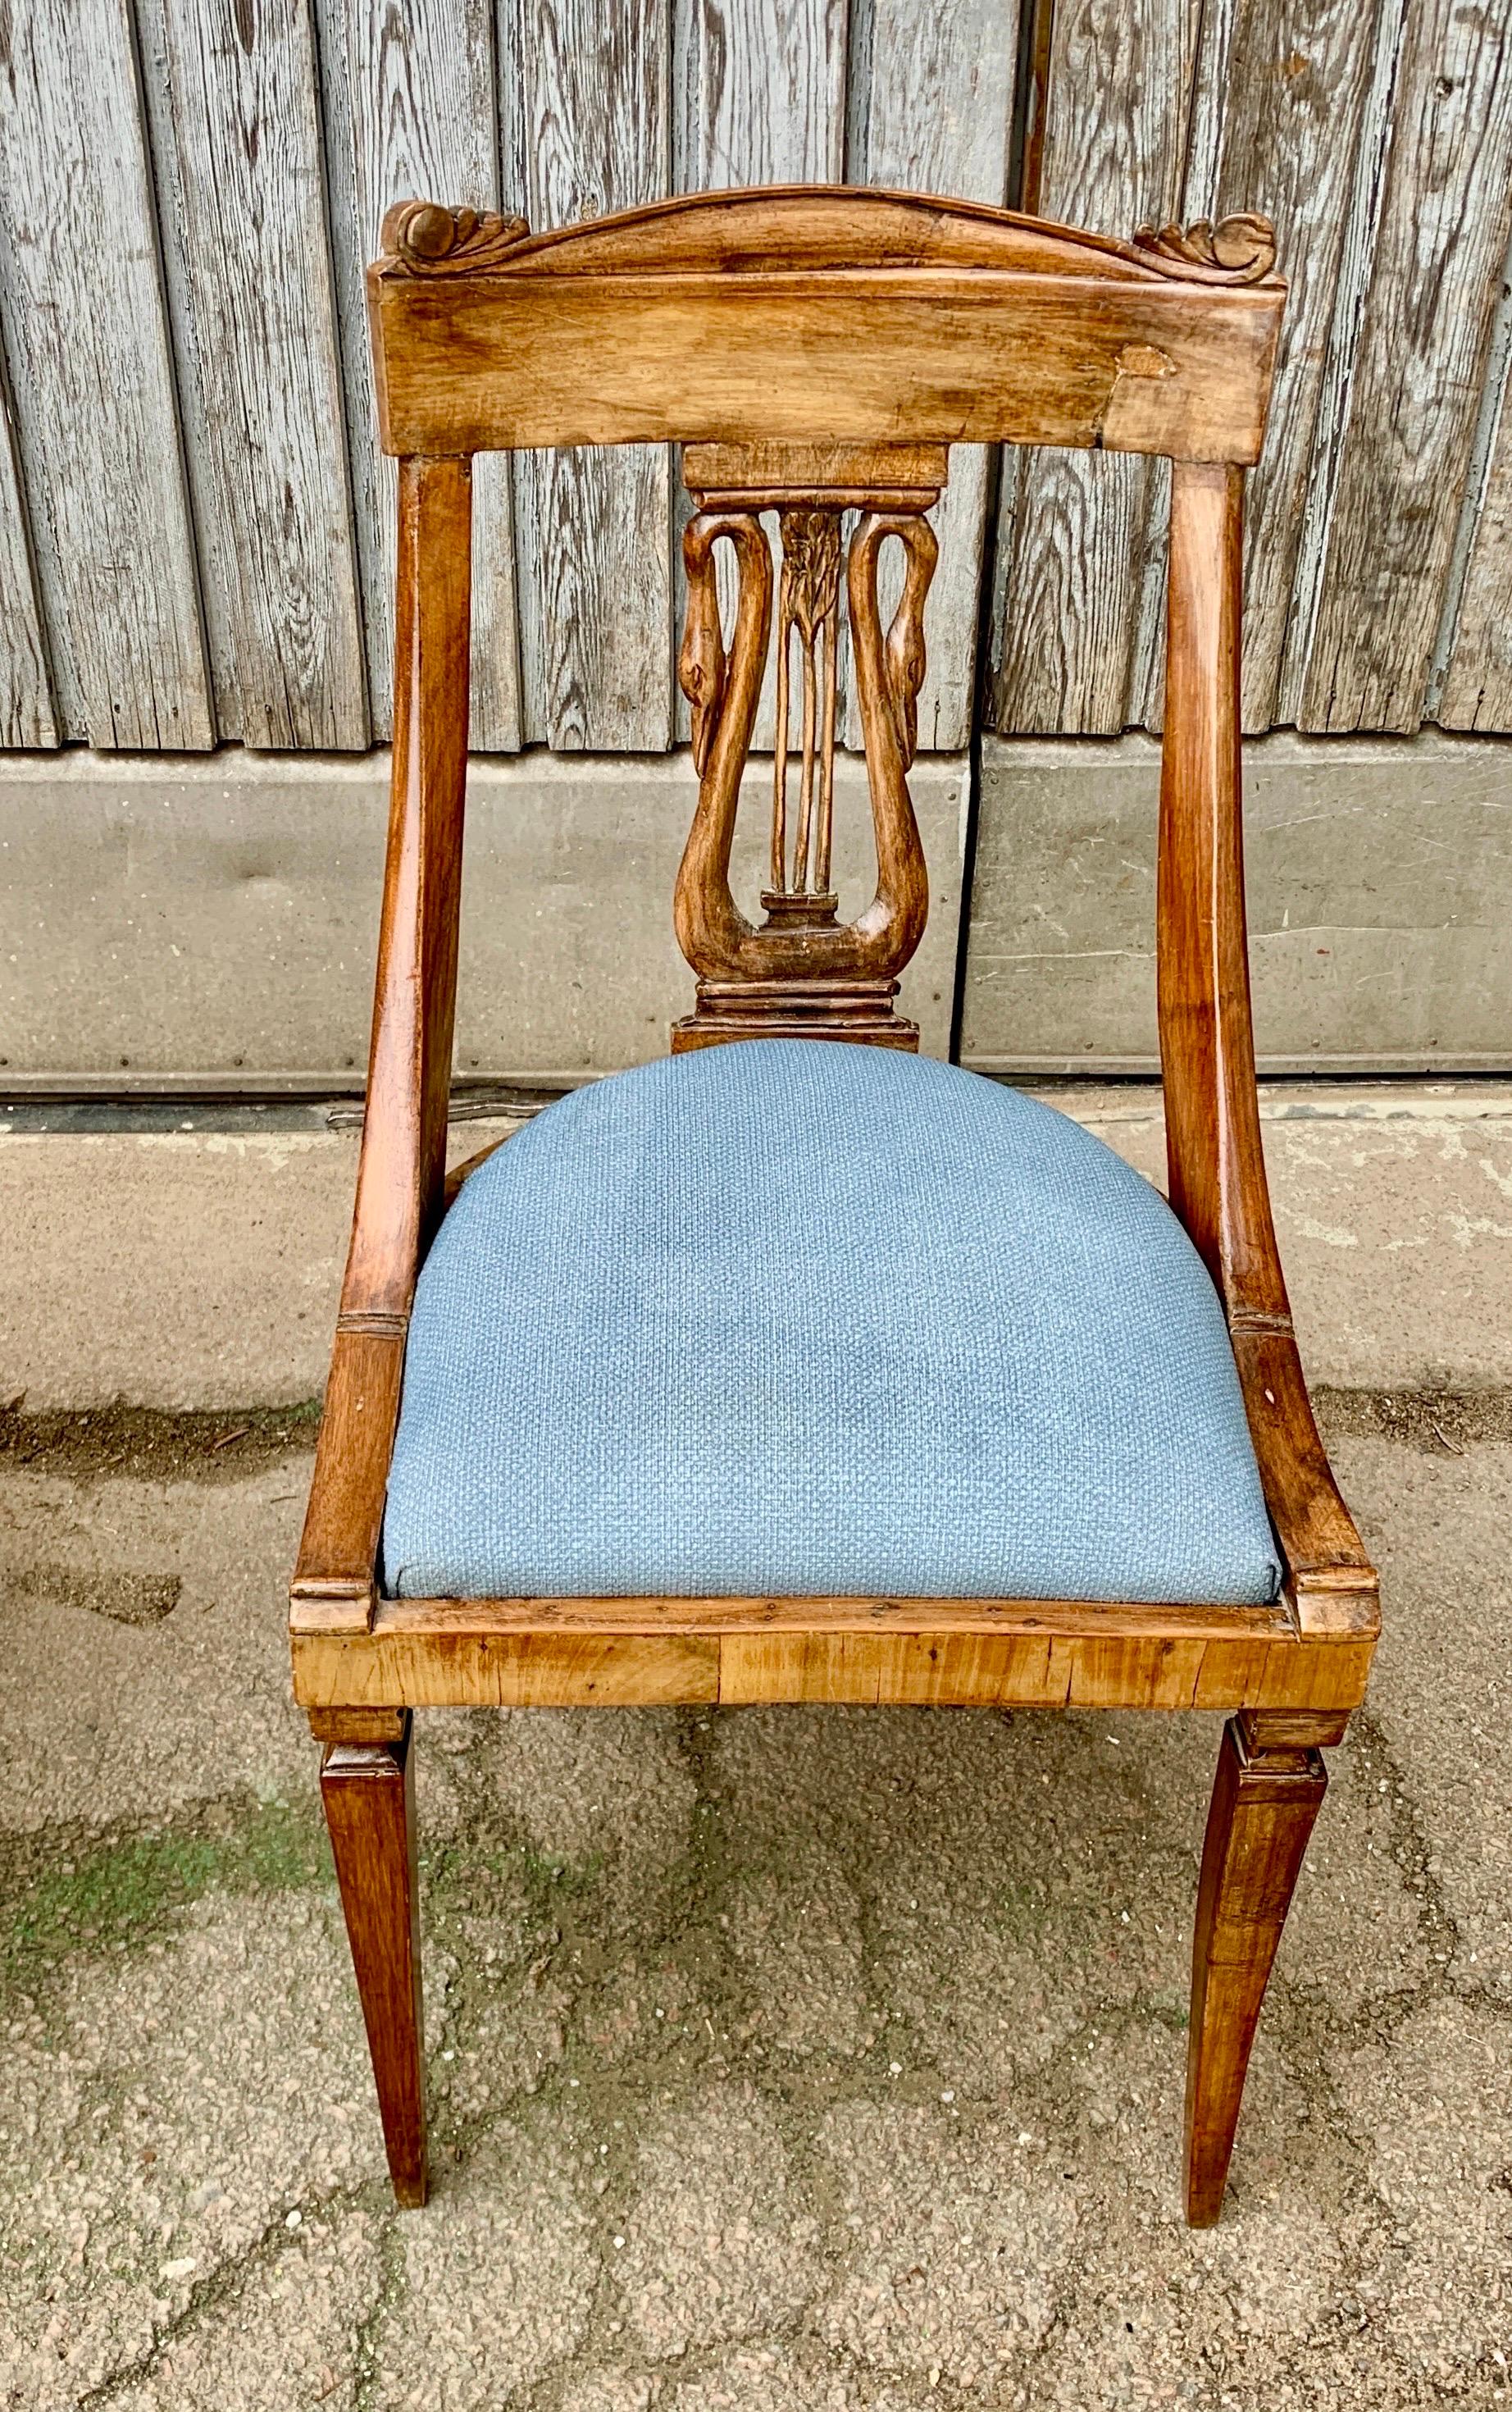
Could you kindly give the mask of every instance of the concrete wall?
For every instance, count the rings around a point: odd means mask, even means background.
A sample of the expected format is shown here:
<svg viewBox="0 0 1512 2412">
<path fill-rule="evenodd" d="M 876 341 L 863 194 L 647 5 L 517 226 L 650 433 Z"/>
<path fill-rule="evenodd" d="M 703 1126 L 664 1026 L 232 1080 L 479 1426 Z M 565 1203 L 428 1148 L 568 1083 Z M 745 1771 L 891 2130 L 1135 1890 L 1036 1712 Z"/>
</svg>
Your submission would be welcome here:
<svg viewBox="0 0 1512 2412">
<path fill-rule="evenodd" d="M 268 757 L 227 747 L 212 757 L 15 757 L 0 767 L 0 864 L 5 864 L 5 945 L 0 949 L 0 1086 L 358 1085 L 365 1057 L 387 802 L 388 757 Z M 1248 881 L 1260 1055 L 1273 1070 L 1512 1070 L 1512 739 L 1304 739 L 1279 733 L 1247 746 Z M 541 752 L 476 759 L 471 775 L 458 1071 L 464 1076 L 556 1080 L 609 1069 L 655 1054 L 693 989 L 670 931 L 670 895 L 696 789 L 689 757 L 559 757 Z M 1128 738 L 986 742 L 963 995 L 962 1059 L 982 1070 L 1044 1076 L 1155 1068 L 1153 886 L 1159 747 Z M 924 757 L 913 781 L 934 889 L 930 931 L 904 993 L 932 1052 L 947 1051 L 959 929 L 965 757 Z M 839 769 L 837 817 L 847 912 L 873 871 L 861 768 L 848 758 Z M 738 871 L 754 911 L 765 799 L 753 791 Z"/>
<path fill-rule="evenodd" d="M 5 865 L 7 944 L 0 950 L 0 1088 L 76 1080 L 99 1088 L 212 1081 L 249 1089 L 290 1076 L 358 1086 L 365 1064 L 388 804 L 388 753 L 350 759 L 255 755 L 230 747 L 207 758 L 101 757 L 83 750 L 12 758 L 0 769 L 0 862 Z M 460 1074 L 553 1079 L 615 1068 L 665 1052 L 669 1022 L 691 1007 L 694 983 L 671 935 L 670 896 L 697 787 L 689 757 L 556 757 L 541 751 L 512 760 L 477 758 L 470 772 L 458 1052 Z M 936 1054 L 948 1047 L 959 917 L 964 757 L 932 757 L 912 778 L 934 897 L 929 934 L 905 979 L 903 1001 Z M 843 915 L 863 906 L 875 875 L 863 771 L 848 758 L 836 768 L 836 850 Z M 766 801 L 754 793 L 737 856 L 737 890 L 756 913 Z M 765 787 L 771 767 L 756 763 L 751 783 Z"/>
<path fill-rule="evenodd" d="M 1412 740 L 1269 736 L 1246 745 L 1246 864 L 1258 1052 L 1270 1069 L 1509 1069 L 1512 1057 L 1512 739 L 1448 738 L 1426 732 Z M 1155 1068 L 1154 872 L 1160 747 L 1147 736 L 1114 739 L 986 741 L 962 1022 L 962 1059 L 982 1070 L 1042 1074 Z"/>
</svg>

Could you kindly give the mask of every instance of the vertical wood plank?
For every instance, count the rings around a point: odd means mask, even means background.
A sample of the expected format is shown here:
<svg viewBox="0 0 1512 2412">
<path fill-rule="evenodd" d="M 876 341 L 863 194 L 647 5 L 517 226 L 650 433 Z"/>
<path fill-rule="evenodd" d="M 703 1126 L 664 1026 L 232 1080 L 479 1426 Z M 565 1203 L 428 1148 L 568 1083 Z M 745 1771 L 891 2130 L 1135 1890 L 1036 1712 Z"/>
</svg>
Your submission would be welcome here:
<svg viewBox="0 0 1512 2412">
<path fill-rule="evenodd" d="M 1323 366 L 1344 248 L 1348 206 L 1371 87 L 1373 19 L 1356 0 L 1295 0 L 1278 12 L 1274 0 L 1242 0 L 1230 57 L 1229 101 L 1211 215 L 1257 207 L 1273 218 L 1289 290 L 1264 453 L 1247 486 L 1243 726 L 1264 730 L 1279 716 L 1279 698 L 1310 460 L 1317 426 Z"/>
<path fill-rule="evenodd" d="M 991 718 L 1000 732 L 1120 730 L 1142 700 L 1132 696 L 1144 566 L 1151 464 L 1134 457 L 1067 453 L 1025 455 L 1004 506 L 998 643 Z M 1201 10 L 1197 0 L 1061 0 L 1055 11 L 1045 109 L 1041 211 L 1048 216 L 1125 236 L 1142 220 L 1172 216 L 1181 196 Z"/>
<path fill-rule="evenodd" d="M 14 419 L 7 383 L 0 362 L 0 747 L 51 748 L 61 742 L 51 694 L 40 598 L 35 573 L 16 445 Z"/>
<path fill-rule="evenodd" d="M 1302 507 L 1289 624 L 1281 673 L 1278 715 L 1287 725 L 1298 721 L 1317 613 L 1331 512 L 1350 403 L 1350 384 L 1381 215 L 1393 105 L 1408 16 L 1417 0 L 1375 0 L 1371 78 L 1345 213 L 1337 288 L 1322 371 L 1312 461 Z"/>
<path fill-rule="evenodd" d="M 863 55 L 856 62 L 850 179 L 873 185 L 899 186 L 1002 204 L 1006 197 L 1018 33 L 1013 18 L 996 0 L 959 0 L 948 7 L 920 6 L 918 0 L 871 0 Z M 929 668 L 917 706 L 920 747 L 947 750 L 964 746 L 970 736 L 989 472 L 986 448 L 959 446 L 951 451 L 948 491 L 930 517 L 940 541 L 940 562 L 925 610 Z"/>
<path fill-rule="evenodd" d="M 846 17 L 844 0 L 675 0 L 673 41 L 675 111 L 672 165 L 674 190 L 685 192 L 767 183 L 839 182 L 844 173 Z M 775 743 L 775 647 L 768 661 L 753 739 L 756 750 L 770 750 Z M 680 482 L 674 494 L 676 541 L 673 560 L 674 639 L 686 609 L 680 538 L 692 507 Z M 734 564 L 721 546 L 715 563 L 722 611 L 729 625 L 735 610 Z M 686 699 L 675 697 L 677 740 L 686 743 L 692 730 Z M 763 516 L 776 567 L 782 561 L 777 515 Z"/>
<path fill-rule="evenodd" d="M 1492 419 L 1487 473 L 1478 504 L 1443 689 L 1435 717 L 1446 727 L 1467 730 L 1512 730 L 1512 409 L 1508 405 L 1508 375 L 1512 352 L 1512 260 L 1510 257 L 1502 280 L 1502 324 L 1492 358 L 1492 387 L 1484 399 Z"/>
<path fill-rule="evenodd" d="M 53 666 L 63 733 L 105 747 L 208 748 L 215 740 L 131 21 L 125 0 L 77 0 L 77 6 L 10 8 L 0 98 L 0 268 L 18 442 L 40 586 L 54 645 Z M 27 619 L 24 551 L 7 544 L 7 623 Z"/>
<path fill-rule="evenodd" d="M 670 463 L 665 446 L 521 454 L 515 464 L 524 736 L 561 750 L 665 750 L 672 742 L 671 535 Z M 501 0 L 501 87 L 510 105 L 507 156 L 522 212 L 538 229 L 664 198 L 669 189 L 669 28 L 666 7 L 641 0 L 603 10 L 589 0 Z"/>
<path fill-rule="evenodd" d="M 1308 728 L 1411 730 L 1417 726 L 1426 694 L 1512 218 L 1512 22 L 1467 0 L 1413 0 L 1397 79 L 1377 235 L 1349 389 L 1349 406 L 1299 721 Z"/>
<path fill-rule="evenodd" d="M 369 731 L 331 268 L 327 230 L 317 76 L 308 0 L 143 0 L 154 38 L 148 76 L 168 264 L 186 398 L 187 432 L 222 724 L 257 747 L 363 747 Z"/>
<path fill-rule="evenodd" d="M 761 184 L 840 181 L 844 161 L 846 0 L 676 0 L 674 14 L 675 86 L 678 97 L 673 158 L 675 189 L 688 191 Z"/>
<path fill-rule="evenodd" d="M 1265 449 L 1248 490 L 1244 660 L 1244 726 L 1264 730 L 1277 718 L 1303 512 L 1318 419 L 1323 375 L 1350 222 L 1356 166 L 1370 102 L 1375 24 L 1371 8 L 1339 0 L 1230 0 L 1230 6 L 1204 12 L 1181 216 L 1185 223 L 1256 207 L 1272 218 L 1289 289 Z M 1167 475 L 1152 478 L 1146 550 L 1148 563 L 1132 717 L 1158 728 L 1162 708 Z"/>
<path fill-rule="evenodd" d="M 383 214 L 392 202 L 415 196 L 491 210 L 500 205 L 492 0 L 422 0 L 400 13 L 385 0 L 318 0 L 337 295 L 345 374 L 347 420 L 374 736 L 387 737 L 392 727 L 395 464 L 379 452 L 362 272 L 378 248 Z M 516 750 L 521 737 L 510 465 L 505 455 L 477 455 L 474 464 L 475 613 L 470 739 L 476 750 Z"/>
</svg>

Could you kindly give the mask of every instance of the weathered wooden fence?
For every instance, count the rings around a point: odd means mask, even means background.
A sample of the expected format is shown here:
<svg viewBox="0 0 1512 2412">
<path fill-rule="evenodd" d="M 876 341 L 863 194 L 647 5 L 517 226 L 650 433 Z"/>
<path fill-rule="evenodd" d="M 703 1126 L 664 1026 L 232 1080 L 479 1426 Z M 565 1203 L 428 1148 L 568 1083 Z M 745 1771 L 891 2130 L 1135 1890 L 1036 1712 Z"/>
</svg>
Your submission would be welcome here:
<svg viewBox="0 0 1512 2412">
<path fill-rule="evenodd" d="M 1004 0 L 44 0 L 0 10 L 0 743 L 13 746 L 363 748 L 389 730 L 391 473 L 375 453 L 360 278 L 388 201 L 414 191 L 521 210 L 538 226 L 701 186 L 835 177 L 1037 202 L 1046 213 L 1123 233 L 1144 219 L 1255 204 L 1275 215 L 1294 294 L 1270 448 L 1254 485 L 1246 717 L 1317 729 L 1512 728 L 1512 426 L 1502 405 L 1508 355 L 1506 258 L 1512 218 L 1512 20 L 1490 0 L 1035 0 L 1029 28 Z M 659 751 L 681 736 L 672 671 L 676 504 L 668 457 L 653 449 L 481 464 L 474 734 L 479 747 Z M 977 453 L 954 462 L 922 727 L 936 748 L 966 742 L 983 564 L 996 559 L 987 719 L 1001 731 L 1108 730 L 1157 720 L 1162 478 L 1133 460 L 1031 457 L 996 469 Z M 1026 140 L 1013 140 L 1020 53 L 1036 64 Z"/>
<path fill-rule="evenodd" d="M 1054 0 L 1038 199 L 1044 213 L 1112 228 L 1257 205 L 1275 219 L 1291 294 L 1266 454 L 1251 483 L 1245 677 L 1247 726 L 1408 731 L 1428 717 L 1458 729 L 1512 728 L 1512 417 L 1503 409 L 1507 370 L 1507 244 L 1512 227 L 1512 13 L 1494 0 Z M 1041 455 L 1006 479 L 999 546 L 991 722 L 1008 731 L 1111 730 L 1156 722 L 1165 480 L 1151 463 Z"/>
</svg>

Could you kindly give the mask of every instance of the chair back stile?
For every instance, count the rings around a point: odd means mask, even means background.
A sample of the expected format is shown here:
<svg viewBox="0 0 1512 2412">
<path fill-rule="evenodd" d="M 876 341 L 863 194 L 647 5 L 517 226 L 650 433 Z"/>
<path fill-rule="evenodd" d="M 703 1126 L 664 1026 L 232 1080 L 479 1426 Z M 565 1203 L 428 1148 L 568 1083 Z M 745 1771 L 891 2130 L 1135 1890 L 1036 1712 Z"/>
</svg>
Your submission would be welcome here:
<svg viewBox="0 0 1512 2412">
<path fill-rule="evenodd" d="M 1239 694 L 1242 561 L 1243 474 L 1232 465 L 1181 463 L 1172 471 L 1167 679 L 1157 866 L 1157 991 L 1163 1072 L 1167 1091 L 1167 1137 L 1169 1196 L 1217 1284 L 1253 1313 L 1286 1314 L 1264 1181 L 1255 1179 L 1259 1154 L 1243 888 Z"/>
<path fill-rule="evenodd" d="M 1377 1614 L 1370 1586 L 1360 1584 L 1360 1537 L 1339 1495 L 1307 1394 L 1276 1238 L 1264 1163 L 1253 1038 L 1243 871 L 1240 692 L 1243 535 L 1243 471 L 1235 464 L 1177 461 L 1172 476 L 1166 700 L 1157 870 L 1158 1008 L 1165 1099 L 1169 1197 L 1222 1296 L 1272 1514 L 1284 1535 L 1299 1622 L 1304 1631 L 1363 1630 Z"/>
<path fill-rule="evenodd" d="M 417 1274 L 442 1210 L 457 976 L 468 719 L 471 581 L 471 463 L 465 457 L 404 460 L 400 465 L 394 710 L 390 809 L 367 1091 L 354 1215 L 310 1505 L 300 1552 L 297 1617 L 312 1631 L 366 1631 L 374 1613 L 385 1483 L 399 1415 L 405 1343 Z"/>
<path fill-rule="evenodd" d="M 343 1304 L 343 1321 L 403 1315 L 410 1302 L 403 1268 L 423 1255 L 441 1210 L 454 1026 L 467 752 L 471 592 L 471 464 L 466 459 L 407 459 L 401 464 L 390 831 L 380 933 L 377 997 L 369 1068 L 376 1153 L 360 1169 L 357 1223 Z M 364 1187 L 371 1183 L 374 1213 L 364 1213 Z"/>
</svg>

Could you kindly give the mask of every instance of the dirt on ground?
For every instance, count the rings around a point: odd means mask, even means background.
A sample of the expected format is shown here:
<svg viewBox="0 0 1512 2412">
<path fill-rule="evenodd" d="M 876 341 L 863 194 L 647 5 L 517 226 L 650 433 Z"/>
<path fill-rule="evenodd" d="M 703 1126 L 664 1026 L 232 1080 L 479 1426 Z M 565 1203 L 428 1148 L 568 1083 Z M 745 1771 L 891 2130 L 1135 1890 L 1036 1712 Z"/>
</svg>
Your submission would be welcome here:
<svg viewBox="0 0 1512 2412">
<path fill-rule="evenodd" d="M 7 1602 L 7 1785 L 0 1789 L 0 2395 L 6 2412 L 1082 2412 L 1145 2404 L 1218 2412 L 1412 2412 L 1505 2405 L 1512 2340 L 1512 1728 L 1507 1713 L 1512 1447 L 1505 1395 L 1333 1391 L 1322 1403 L 1342 1480 L 1382 1567 L 1387 1623 L 1369 1702 L 1339 1751 L 1263 2021 L 1223 2224 L 1196 2235 L 1180 2219 L 1180 2139 L 1192 1905 L 1218 1718 L 807 1709 L 420 1714 L 416 1744 L 436 2191 L 423 2213 L 393 2209 L 316 1787 L 316 1752 L 288 1696 L 284 1596 L 306 1489 L 315 1411 L 7 1416 L 0 1453 L 0 1591 Z"/>
<path fill-rule="evenodd" d="M 119 1404 L 79 1411 L 27 1412 L 24 1392 L 0 1405 L 0 1467 L 26 1467 L 84 1480 L 114 1472 L 137 1480 L 233 1480 L 311 1447 L 322 1411 L 318 1398 L 281 1407 L 234 1407 L 177 1413 Z M 1325 1439 L 1374 1435 L 1451 1454 L 1477 1442 L 1512 1441 L 1512 1390 L 1358 1390 L 1314 1386 L 1312 1396 Z"/>
<path fill-rule="evenodd" d="M 113 1473 L 133 1480 L 236 1480 L 312 1445 L 322 1410 L 318 1399 L 283 1407 L 231 1408 L 176 1413 L 119 1404 L 74 1412 L 56 1410 L 27 1413 L 23 1392 L 0 1406 L 0 1469 L 25 1468 L 83 1480 Z"/>
</svg>

